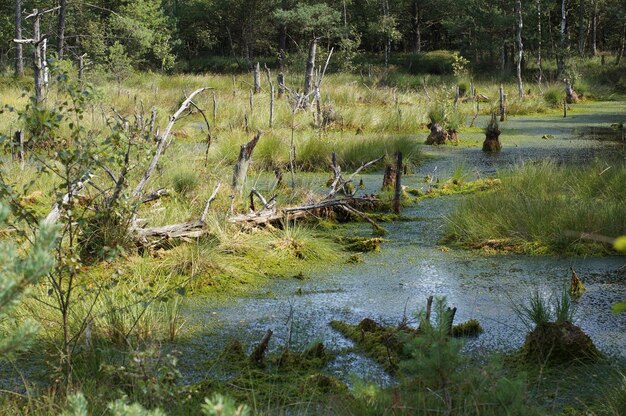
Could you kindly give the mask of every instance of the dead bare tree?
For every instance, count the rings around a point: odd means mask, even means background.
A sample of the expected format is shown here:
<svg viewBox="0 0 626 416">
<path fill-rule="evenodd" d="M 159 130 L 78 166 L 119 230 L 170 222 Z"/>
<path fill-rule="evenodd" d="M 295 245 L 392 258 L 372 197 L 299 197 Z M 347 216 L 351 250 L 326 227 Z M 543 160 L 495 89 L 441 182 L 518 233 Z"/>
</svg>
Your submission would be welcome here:
<svg viewBox="0 0 626 416">
<path fill-rule="evenodd" d="M 536 0 L 537 14 L 537 34 L 538 38 L 537 53 L 538 78 L 538 82 L 541 89 L 542 78 L 543 78 L 542 55 L 542 17 L 541 0 Z"/>
<path fill-rule="evenodd" d="M 566 0 L 561 0 L 561 14 L 560 35 L 559 50 L 557 54 L 557 78 L 562 79 L 565 69 L 566 42 L 567 33 L 566 32 L 567 21 L 566 6 Z"/>
<path fill-rule="evenodd" d="M 257 62 L 254 68 L 253 74 L 254 88 L 254 94 L 258 94 L 261 90 L 261 81 L 260 66 L 259 62 Z"/>
<path fill-rule="evenodd" d="M 304 84 L 304 89 L 303 94 L 308 95 L 311 91 L 313 84 L 313 79 L 315 67 L 315 63 L 317 47 L 317 45 L 320 37 L 314 36 L 311 40 L 309 46 L 309 52 L 306 66 Z"/>
<path fill-rule="evenodd" d="M 34 81 L 36 102 L 40 103 L 44 101 L 48 84 L 48 70 L 46 53 L 47 47 L 47 35 L 41 35 L 41 16 L 59 9 L 60 6 L 40 12 L 36 9 L 33 9 L 31 14 L 24 18 L 27 20 L 33 18 L 33 39 L 13 39 L 16 44 L 33 44 L 34 48 L 34 59 L 33 63 L 34 71 Z"/>
<path fill-rule="evenodd" d="M 23 46 L 24 45 L 20 42 L 22 39 L 22 19 L 21 0 L 15 0 L 15 30 L 16 50 L 15 73 L 18 76 L 22 76 L 24 73 Z"/>
<path fill-rule="evenodd" d="M 65 40 L 66 13 L 66 0 L 59 0 L 58 30 L 57 28 L 58 34 L 57 52 L 59 60 L 64 58 Z"/>
<path fill-rule="evenodd" d="M 265 64 L 265 68 L 269 87 L 270 91 L 270 99 L 269 120 L 269 126 L 270 130 L 273 126 L 274 106 L 274 85 L 272 81 L 270 69 Z"/>
<path fill-rule="evenodd" d="M 518 54 L 517 61 L 517 74 L 518 92 L 519 98 L 523 98 L 524 94 L 523 88 L 522 73 L 523 46 L 522 37 L 523 22 L 522 13 L 522 5 L 521 0 L 516 0 L 515 6 L 516 12 L 516 27 L 517 53 Z"/>
<path fill-rule="evenodd" d="M 174 124 L 181 116 L 192 104 L 193 98 L 200 93 L 208 89 L 209 88 L 204 87 L 194 91 L 181 105 L 179 109 L 171 116 L 168 124 L 162 135 L 158 139 L 158 144 L 150 164 L 143 176 L 138 183 L 132 193 L 133 198 L 137 198 L 141 196 L 145 187 L 156 167 L 165 147 L 169 135 Z"/>
</svg>

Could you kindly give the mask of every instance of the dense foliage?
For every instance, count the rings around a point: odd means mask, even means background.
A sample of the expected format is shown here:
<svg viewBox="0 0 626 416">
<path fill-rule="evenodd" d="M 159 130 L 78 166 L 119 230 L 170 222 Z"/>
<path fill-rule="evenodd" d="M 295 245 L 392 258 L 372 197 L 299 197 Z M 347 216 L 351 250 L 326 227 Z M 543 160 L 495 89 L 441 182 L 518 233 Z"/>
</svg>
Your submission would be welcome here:
<svg viewBox="0 0 626 416">
<path fill-rule="evenodd" d="M 182 68 L 246 70 L 257 59 L 275 63 L 281 55 L 288 60 L 306 52 L 311 35 L 323 38 L 325 48 L 333 46 L 342 54 L 338 62 L 347 68 L 365 61 L 358 58 L 364 54 L 379 53 L 388 48 L 393 52 L 390 62 L 411 66 L 413 61 L 398 53 L 457 50 L 477 67 L 510 71 L 514 66 L 516 55 L 514 2 L 481 0 L 403 0 L 394 2 L 357 0 L 330 1 L 314 0 L 119 0 L 113 1 L 95 0 L 91 2 L 66 2 L 65 57 L 74 60 L 85 53 L 92 62 L 104 67 L 119 66 L 121 60 L 138 69 L 172 69 L 178 60 Z M 540 58 L 554 58 L 558 55 L 595 55 L 603 51 L 623 54 L 626 23 L 626 2 L 622 0 L 564 0 L 566 19 L 564 45 L 561 40 L 562 1 L 535 0 L 522 2 L 524 58 L 522 64 L 528 71 Z M 7 66 L 13 61 L 15 50 L 15 0 L 0 4 L 0 57 Z M 42 31 L 50 36 L 51 51 L 56 47 L 59 33 L 58 10 L 43 16 Z M 57 6 L 58 0 L 22 0 L 21 9 L 27 11 L 37 7 L 42 10 Z M 22 21 L 24 38 L 31 37 L 32 19 Z M 190 62 L 194 64 L 189 68 L 182 64 Z"/>
</svg>

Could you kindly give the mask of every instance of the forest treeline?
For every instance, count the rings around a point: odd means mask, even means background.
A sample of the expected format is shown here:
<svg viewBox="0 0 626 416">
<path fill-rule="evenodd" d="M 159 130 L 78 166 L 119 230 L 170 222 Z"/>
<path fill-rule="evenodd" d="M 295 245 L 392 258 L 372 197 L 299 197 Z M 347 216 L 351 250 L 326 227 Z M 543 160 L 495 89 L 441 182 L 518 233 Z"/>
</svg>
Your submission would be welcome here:
<svg viewBox="0 0 626 416">
<path fill-rule="evenodd" d="M 352 70 L 364 61 L 384 64 L 408 61 L 407 54 L 441 50 L 456 50 L 478 70 L 507 71 L 515 69 L 521 47 L 523 51 L 521 65 L 523 70 L 541 66 L 541 59 L 550 59 L 558 63 L 570 56 L 591 56 L 604 51 L 622 57 L 626 40 L 626 0 L 331 0 L 161 0 L 8 0 L 0 3 L 0 56 L 5 67 L 15 62 L 17 10 L 21 10 L 22 39 L 32 37 L 32 20 L 24 19 L 35 8 L 41 10 L 56 9 L 42 16 L 42 32 L 48 35 L 50 52 L 75 61 L 84 54 L 93 65 L 124 65 L 138 69 L 167 70 L 245 70 L 258 60 L 273 66 L 296 61 L 303 62 L 314 41 L 323 51 L 335 47 L 334 65 L 343 70 Z"/>
</svg>

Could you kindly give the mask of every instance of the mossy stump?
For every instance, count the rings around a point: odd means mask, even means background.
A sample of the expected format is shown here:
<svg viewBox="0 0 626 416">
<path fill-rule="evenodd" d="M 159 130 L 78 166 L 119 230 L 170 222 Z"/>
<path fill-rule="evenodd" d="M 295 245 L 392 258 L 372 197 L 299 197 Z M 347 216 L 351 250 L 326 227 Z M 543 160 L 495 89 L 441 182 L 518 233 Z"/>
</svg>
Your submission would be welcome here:
<svg viewBox="0 0 626 416">
<path fill-rule="evenodd" d="M 446 143 L 449 139 L 449 134 L 447 130 L 442 127 L 439 123 L 430 123 L 426 126 L 430 129 L 430 133 L 426 140 L 425 144 L 430 145 L 442 145 Z"/>
<path fill-rule="evenodd" d="M 583 332 L 581 328 L 569 322 L 549 322 L 540 324 L 526 336 L 525 342 L 522 348 L 522 352 L 525 359 L 536 361 L 543 363 L 547 362 L 554 363 L 568 363 L 576 361 L 595 361 L 601 356 L 599 352 L 590 337 Z"/>
<path fill-rule="evenodd" d="M 501 149 L 501 144 L 499 138 L 501 133 L 496 117 L 495 113 L 493 113 L 489 124 L 486 129 L 486 137 L 483 146 L 482 150 L 486 152 L 499 152 Z"/>
</svg>

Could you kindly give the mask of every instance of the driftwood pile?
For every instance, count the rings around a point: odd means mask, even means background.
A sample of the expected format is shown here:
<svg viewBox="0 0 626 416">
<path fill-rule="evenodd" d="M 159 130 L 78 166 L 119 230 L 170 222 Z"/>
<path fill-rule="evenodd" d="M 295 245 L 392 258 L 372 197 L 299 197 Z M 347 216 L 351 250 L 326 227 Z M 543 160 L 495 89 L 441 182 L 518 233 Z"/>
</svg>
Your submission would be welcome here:
<svg viewBox="0 0 626 416">
<path fill-rule="evenodd" d="M 231 223 L 247 226 L 281 225 L 283 223 L 308 216 L 318 217 L 327 217 L 331 214 L 341 213 L 349 216 L 353 215 L 370 223 L 377 230 L 381 230 L 380 226 L 361 210 L 372 210 L 378 205 L 379 201 L 375 196 L 356 197 L 356 188 L 353 184 L 354 178 L 364 169 L 382 160 L 384 156 L 363 164 L 353 173 L 349 177 L 345 178 L 337 162 L 335 153 L 333 153 L 331 166 L 333 176 L 329 192 L 323 200 L 304 205 L 279 209 L 275 205 L 273 196 L 268 202 L 255 188 L 250 192 L 251 210 L 248 214 L 231 215 L 227 220 Z M 261 205 L 260 210 L 255 210 L 254 197 L 260 199 Z M 337 198 L 337 194 L 343 194 L 343 197 Z"/>
</svg>

